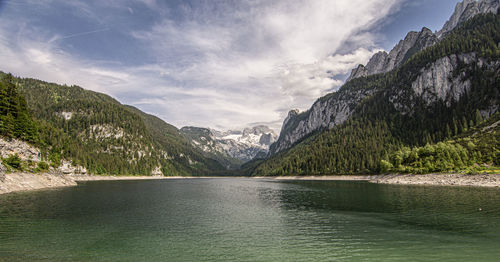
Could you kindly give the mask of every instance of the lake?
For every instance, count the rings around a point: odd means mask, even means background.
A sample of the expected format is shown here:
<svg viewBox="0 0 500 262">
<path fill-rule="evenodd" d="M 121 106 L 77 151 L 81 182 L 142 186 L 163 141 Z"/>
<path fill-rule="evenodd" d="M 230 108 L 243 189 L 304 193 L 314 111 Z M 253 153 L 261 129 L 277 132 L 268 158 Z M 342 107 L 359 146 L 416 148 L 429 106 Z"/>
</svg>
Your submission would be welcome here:
<svg viewBox="0 0 500 262">
<path fill-rule="evenodd" d="M 488 188 L 409 186 L 384 185 L 345 181 L 284 181 L 238 178 L 201 178 L 191 179 L 86 182 L 74 187 L 0 195 L 0 261 L 403 261 L 498 261 L 500 254 L 500 189 Z"/>
</svg>

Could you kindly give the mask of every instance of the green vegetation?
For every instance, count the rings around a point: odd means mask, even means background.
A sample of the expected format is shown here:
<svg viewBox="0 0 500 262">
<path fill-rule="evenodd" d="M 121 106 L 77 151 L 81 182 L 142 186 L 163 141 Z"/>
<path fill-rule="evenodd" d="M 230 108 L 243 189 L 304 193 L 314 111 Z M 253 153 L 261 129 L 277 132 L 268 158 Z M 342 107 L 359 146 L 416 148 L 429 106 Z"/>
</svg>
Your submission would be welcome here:
<svg viewBox="0 0 500 262">
<path fill-rule="evenodd" d="M 0 81 L 0 135 L 9 138 L 16 138 L 32 142 L 38 142 L 38 131 L 35 124 L 31 119 L 28 112 L 25 98 L 17 92 L 16 86 L 14 82 L 15 80 L 12 75 L 8 74 L 3 77 L 2 81 Z"/>
<path fill-rule="evenodd" d="M 383 122 L 378 122 L 349 120 L 337 128 L 312 135 L 301 143 L 287 151 L 279 154 L 265 161 L 255 169 L 254 174 L 259 176 L 264 175 L 310 175 L 333 174 L 344 174 L 365 173 L 377 168 L 382 156 L 388 153 L 389 148 L 385 146 L 394 142 L 394 140 L 388 130 L 388 126 Z"/>
<path fill-rule="evenodd" d="M 468 21 L 437 44 L 413 56 L 401 67 L 388 73 L 359 78 L 349 81 L 338 91 L 319 99 L 323 101 L 350 96 L 360 91 L 373 93 L 358 104 L 354 105 L 354 113 L 348 121 L 329 130 L 319 130 L 291 148 L 260 163 L 253 163 L 249 168 L 250 174 L 258 176 L 378 173 L 383 172 L 432 172 L 470 170 L 500 164 L 498 160 L 498 143 L 497 127 L 490 133 L 478 132 L 474 135 L 467 133 L 484 122 L 481 112 L 490 112 L 490 108 L 498 107 L 500 103 L 500 67 L 497 62 L 490 67 L 478 64 L 460 64 L 453 74 L 462 81 L 468 81 L 472 84 L 460 100 L 449 104 L 441 100 L 429 104 L 421 96 L 415 96 L 411 84 L 418 76 L 422 70 L 441 58 L 455 54 L 467 54 L 474 53 L 486 61 L 498 61 L 500 57 L 500 16 L 492 14 L 478 16 Z M 394 103 L 401 105 L 401 108 L 395 109 Z M 307 111 L 297 117 L 305 117 Z"/>
<path fill-rule="evenodd" d="M 453 139 L 435 144 L 430 144 L 420 147 L 404 147 L 396 151 L 390 156 L 389 160 L 381 160 L 381 172 L 418 173 L 465 171 L 473 173 L 498 169 L 494 168 L 500 166 L 500 113 L 497 114 L 466 133 Z"/>
<path fill-rule="evenodd" d="M 0 159 L 2 163 L 8 172 L 15 172 L 19 171 L 37 173 L 41 172 L 45 172 L 49 170 L 49 166 L 46 162 L 42 161 L 37 163 L 37 162 L 30 160 L 23 161 L 19 156 L 18 154 L 12 154 L 8 156 L 8 157 Z"/>
<path fill-rule="evenodd" d="M 45 163 L 47 162 L 42 161 L 40 162 L 38 162 L 37 168 L 39 169 L 37 170 L 41 172 L 49 170 L 49 164 Z"/>
<path fill-rule="evenodd" d="M 18 154 L 13 154 L 8 157 L 4 159 L 3 159 L 2 163 L 6 166 L 12 168 L 16 170 L 22 170 L 22 166 L 21 164 L 22 162 Z"/>
</svg>

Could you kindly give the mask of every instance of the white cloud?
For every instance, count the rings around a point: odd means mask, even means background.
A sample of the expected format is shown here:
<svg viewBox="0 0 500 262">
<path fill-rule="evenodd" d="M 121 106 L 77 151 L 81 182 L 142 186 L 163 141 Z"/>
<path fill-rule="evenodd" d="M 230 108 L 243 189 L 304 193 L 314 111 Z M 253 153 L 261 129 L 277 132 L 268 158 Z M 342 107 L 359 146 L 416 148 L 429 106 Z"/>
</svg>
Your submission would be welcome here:
<svg viewBox="0 0 500 262">
<path fill-rule="evenodd" d="M 362 1 L 318 1 L 255 1 L 250 4 L 233 7 L 232 14 L 223 8 L 219 8 L 220 13 L 198 11 L 195 18 L 180 22 L 166 19 L 152 27 L 150 31 L 133 33 L 133 35 L 151 46 L 151 50 L 160 62 L 168 61 L 173 58 L 172 54 L 177 54 L 178 62 L 165 64 L 173 79 L 206 89 L 221 90 L 225 95 L 224 100 L 200 99 L 200 103 L 204 104 L 205 110 L 221 109 L 237 100 L 242 106 L 230 106 L 231 115 L 217 115 L 211 116 L 215 123 L 236 122 L 242 126 L 241 120 L 251 122 L 247 117 L 247 112 L 267 106 L 260 117 L 264 119 L 269 115 L 283 117 L 283 108 L 294 108 L 307 109 L 315 99 L 339 87 L 343 82 L 333 77 L 346 74 L 359 63 L 365 63 L 372 54 L 380 50 L 373 43 L 376 36 L 365 31 L 387 15 L 398 2 L 394 0 Z M 335 54 L 340 48 L 346 49 L 343 43 L 352 39 L 351 45 L 344 54 Z M 238 99 L 241 95 L 246 99 Z"/>
<path fill-rule="evenodd" d="M 136 66 L 111 66 L 64 51 L 57 40 L 63 39 L 58 32 L 45 31 L 32 27 L 10 39 L 5 38 L 19 22 L 8 23 L 0 17 L 0 60 L 5 61 L 0 69 L 22 75 L 60 83 L 77 84 L 90 89 L 106 93 L 154 114 L 177 126 L 192 125 L 212 127 L 239 128 L 251 123 L 270 123 L 277 131 L 288 110 L 294 108 L 307 109 L 317 98 L 339 87 L 342 83 L 336 76 L 347 74 L 359 63 L 366 63 L 370 56 L 379 50 L 374 44 L 377 36 L 366 32 L 398 6 L 399 0 L 318 0 L 270 1 L 258 0 L 234 4 L 227 2 L 200 1 L 199 6 L 188 6 L 175 18 L 163 16 L 164 12 L 157 12 L 163 17 L 149 29 L 130 32 L 131 37 L 138 39 L 155 60 Z M 93 19 L 97 16 L 90 5 L 75 1 L 81 15 Z M 141 0 L 144 4 L 154 10 L 161 10 L 161 4 L 153 0 Z M 129 7 L 124 8 L 136 17 L 141 15 Z M 88 31 L 74 36 L 81 37 L 94 32 Z"/>
</svg>

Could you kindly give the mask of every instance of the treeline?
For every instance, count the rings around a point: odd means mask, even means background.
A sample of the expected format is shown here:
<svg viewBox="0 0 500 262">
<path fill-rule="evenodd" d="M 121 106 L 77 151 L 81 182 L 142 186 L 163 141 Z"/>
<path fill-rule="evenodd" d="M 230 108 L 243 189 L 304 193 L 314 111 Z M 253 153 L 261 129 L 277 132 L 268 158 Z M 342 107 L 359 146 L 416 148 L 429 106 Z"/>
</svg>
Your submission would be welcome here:
<svg viewBox="0 0 500 262">
<path fill-rule="evenodd" d="M 424 98 L 415 95 L 411 85 L 424 69 L 439 59 L 453 54 L 473 54 L 485 61 L 497 61 L 500 57 L 500 15 L 488 14 L 478 16 L 468 21 L 434 46 L 417 53 L 398 69 L 387 73 L 354 79 L 348 82 L 338 91 L 319 99 L 332 99 L 354 95 L 360 91 L 370 90 L 374 93 L 355 106 L 353 114 L 349 120 L 331 130 L 320 130 L 314 135 L 288 150 L 275 155 L 259 164 L 250 171 L 253 175 L 304 175 L 377 173 L 388 170 L 396 172 L 432 172 L 457 170 L 470 167 L 476 164 L 498 165 L 494 153 L 484 153 L 497 151 L 498 137 L 481 133 L 482 149 L 473 151 L 466 145 L 449 142 L 438 143 L 462 135 L 484 121 L 481 112 L 489 112 L 490 108 L 498 108 L 500 100 L 500 79 L 498 75 L 500 68 L 499 63 L 481 64 L 471 64 L 459 63 L 454 72 L 454 76 L 464 82 L 469 81 L 471 86 L 463 93 L 458 101 L 445 102 L 439 99 L 429 104 Z M 443 159 L 424 150 L 426 144 L 436 152 L 448 152 L 445 156 L 451 158 Z M 399 155 L 402 159 L 400 164 L 389 156 Z M 420 158 L 414 160 L 415 152 L 423 153 Z M 394 108 L 396 103 L 401 108 Z"/>
<path fill-rule="evenodd" d="M 472 173 L 490 169 L 498 172 L 500 164 L 500 113 L 498 113 L 487 121 L 475 128 L 468 131 L 466 135 L 459 136 L 454 139 L 434 144 L 428 144 L 424 146 L 410 148 L 405 146 L 392 153 L 388 159 L 381 160 L 380 167 L 380 172 L 418 173 L 465 171 Z"/>
<path fill-rule="evenodd" d="M 386 146 L 396 143 L 390 132 L 385 122 L 374 122 L 367 120 L 357 120 L 353 119 L 347 121 L 340 126 L 331 130 L 327 130 L 318 133 L 305 140 L 305 141 L 286 152 L 280 154 L 265 161 L 254 170 L 253 174 L 258 176 L 307 175 L 334 174 L 346 174 L 367 173 L 377 169 L 381 160 L 389 153 L 391 148 Z"/>
</svg>

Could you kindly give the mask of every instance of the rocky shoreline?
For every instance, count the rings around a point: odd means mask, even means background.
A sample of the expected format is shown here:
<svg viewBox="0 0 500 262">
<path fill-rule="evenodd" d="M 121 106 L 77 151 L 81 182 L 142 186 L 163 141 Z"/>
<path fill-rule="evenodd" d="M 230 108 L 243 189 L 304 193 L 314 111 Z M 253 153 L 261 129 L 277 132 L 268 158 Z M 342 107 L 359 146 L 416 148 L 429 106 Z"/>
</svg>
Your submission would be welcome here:
<svg viewBox="0 0 500 262">
<path fill-rule="evenodd" d="M 411 174 L 386 174 L 382 175 L 366 175 L 364 176 L 360 175 L 328 176 L 293 176 L 271 177 L 256 177 L 259 178 L 265 178 L 277 180 L 315 180 L 322 181 L 320 180 L 349 181 L 366 181 L 371 183 L 403 185 L 421 185 L 444 186 L 463 186 L 486 187 L 500 187 L 500 174 L 480 174 L 476 175 L 460 174 L 425 174 L 421 175 Z"/>
<path fill-rule="evenodd" d="M 364 176 L 358 175 L 352 176 L 348 175 L 340 176 L 293 176 L 271 177 L 252 177 L 255 179 L 268 179 L 285 181 L 288 180 L 305 180 L 328 181 L 366 181 L 372 183 L 383 184 L 406 185 L 448 186 L 463 186 L 486 187 L 500 187 L 500 174 L 481 174 L 477 175 L 457 174 L 426 174 L 422 175 L 408 174 L 386 174 L 384 175 L 368 175 Z M 93 181 L 116 180 L 172 179 L 189 178 L 193 177 L 174 177 L 152 176 L 105 176 L 74 174 L 50 173 L 43 173 L 37 174 L 21 172 L 6 174 L 0 172 L 0 194 L 15 192 L 61 187 L 76 186 L 78 182 Z"/>
<path fill-rule="evenodd" d="M 422 185 L 445 186 L 463 186 L 486 187 L 500 187 L 500 174 L 479 174 L 475 175 L 461 174 L 425 174 L 421 175 L 409 174 L 394 174 L 390 175 L 381 175 L 368 181 L 374 183 L 389 184 L 412 185 Z"/>
<path fill-rule="evenodd" d="M 147 176 L 106 176 L 65 174 L 45 173 L 34 174 L 32 173 L 19 172 L 7 174 L 0 173 L 0 194 L 4 194 L 13 192 L 34 190 L 61 187 L 76 186 L 78 182 L 108 180 L 132 180 L 155 179 L 178 178 L 180 177 Z"/>
</svg>

